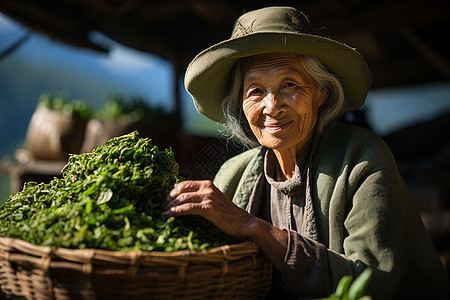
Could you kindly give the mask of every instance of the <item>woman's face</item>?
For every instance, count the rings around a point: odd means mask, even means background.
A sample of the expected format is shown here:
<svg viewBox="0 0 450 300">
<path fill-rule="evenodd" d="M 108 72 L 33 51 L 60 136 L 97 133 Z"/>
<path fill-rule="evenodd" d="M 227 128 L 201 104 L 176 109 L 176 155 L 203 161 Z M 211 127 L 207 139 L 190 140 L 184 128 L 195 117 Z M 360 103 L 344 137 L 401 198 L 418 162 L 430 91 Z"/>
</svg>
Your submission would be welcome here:
<svg viewBox="0 0 450 300">
<path fill-rule="evenodd" d="M 303 148 L 313 137 L 318 116 L 318 109 L 325 101 L 326 93 L 315 85 L 311 78 L 303 69 L 298 56 L 291 54 L 265 54 L 246 58 L 242 61 L 242 68 L 244 76 L 243 87 L 243 110 L 251 128 L 259 143 L 263 146 L 280 151 L 290 149 L 297 151 Z"/>
</svg>

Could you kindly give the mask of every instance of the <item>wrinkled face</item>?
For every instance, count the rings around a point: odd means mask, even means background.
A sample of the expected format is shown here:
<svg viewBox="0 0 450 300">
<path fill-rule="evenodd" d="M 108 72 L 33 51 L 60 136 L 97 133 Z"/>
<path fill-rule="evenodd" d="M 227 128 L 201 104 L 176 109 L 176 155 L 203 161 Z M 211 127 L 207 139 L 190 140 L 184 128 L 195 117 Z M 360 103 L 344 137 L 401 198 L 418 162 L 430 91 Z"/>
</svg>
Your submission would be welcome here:
<svg viewBox="0 0 450 300">
<path fill-rule="evenodd" d="M 298 56 L 291 54 L 272 53 L 245 58 L 242 62 L 242 70 L 244 75 L 243 86 L 243 111 L 255 136 L 260 144 L 271 149 L 284 150 L 290 148 L 297 150 L 306 145 L 311 139 L 314 133 L 318 115 L 318 109 L 325 101 L 325 92 L 316 86 L 312 79 L 303 69 Z"/>
</svg>

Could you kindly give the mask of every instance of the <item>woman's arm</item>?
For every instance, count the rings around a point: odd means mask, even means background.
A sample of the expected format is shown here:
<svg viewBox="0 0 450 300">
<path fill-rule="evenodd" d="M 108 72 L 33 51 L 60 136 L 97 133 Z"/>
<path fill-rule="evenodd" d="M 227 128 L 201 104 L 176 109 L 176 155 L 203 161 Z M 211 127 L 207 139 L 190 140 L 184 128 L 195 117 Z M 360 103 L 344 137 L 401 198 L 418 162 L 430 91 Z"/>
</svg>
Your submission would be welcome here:
<svg viewBox="0 0 450 300">
<path fill-rule="evenodd" d="M 210 181 L 185 181 L 176 185 L 167 198 L 164 205 L 164 215 L 169 216 L 178 216 L 191 214 L 196 215 L 201 215 L 227 234 L 238 237 L 245 238 L 256 243 L 269 258 L 281 274 L 280 281 L 281 285 L 292 293 L 302 295 L 312 295 L 325 296 L 329 292 L 327 254 L 325 246 L 305 239 L 295 232 L 280 229 L 238 207 Z"/>
<path fill-rule="evenodd" d="M 288 243 L 288 232 L 275 227 L 271 224 L 250 214 L 244 210 L 238 207 L 210 181 L 184 181 L 175 186 L 166 199 L 163 209 L 166 216 L 199 215 L 208 220 L 228 235 L 247 239 L 256 243 L 269 258 L 278 270 L 283 269 Z"/>
</svg>

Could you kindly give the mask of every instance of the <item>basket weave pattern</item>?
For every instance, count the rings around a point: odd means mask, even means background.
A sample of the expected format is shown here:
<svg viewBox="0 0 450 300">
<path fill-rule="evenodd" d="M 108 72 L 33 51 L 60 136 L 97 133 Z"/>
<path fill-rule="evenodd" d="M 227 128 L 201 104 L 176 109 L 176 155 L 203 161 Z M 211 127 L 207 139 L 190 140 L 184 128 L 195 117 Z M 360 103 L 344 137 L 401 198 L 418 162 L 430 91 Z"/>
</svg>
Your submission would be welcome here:
<svg viewBox="0 0 450 300">
<path fill-rule="evenodd" d="M 227 245 L 203 252 L 178 251 L 169 253 L 156 251 L 150 252 L 134 251 L 128 252 L 87 249 L 78 250 L 61 248 L 57 249 L 31 244 L 22 240 L 0 237 L 0 288 L 7 295 L 22 296 L 26 299 L 227 299 L 264 299 L 270 288 L 272 272 L 272 264 L 262 253 L 257 245 L 250 242 L 234 245 Z"/>
</svg>

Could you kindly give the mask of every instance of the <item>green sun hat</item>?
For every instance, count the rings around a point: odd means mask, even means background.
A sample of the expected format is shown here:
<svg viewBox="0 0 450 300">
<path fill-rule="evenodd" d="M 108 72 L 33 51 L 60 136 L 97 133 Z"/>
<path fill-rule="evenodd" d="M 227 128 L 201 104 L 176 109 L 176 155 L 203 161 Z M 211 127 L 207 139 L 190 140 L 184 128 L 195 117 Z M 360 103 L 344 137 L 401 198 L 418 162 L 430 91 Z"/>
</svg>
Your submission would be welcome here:
<svg viewBox="0 0 450 300">
<path fill-rule="evenodd" d="M 363 56 L 354 49 L 340 42 L 321 36 L 312 33 L 308 19 L 303 13 L 293 7 L 268 7 L 246 13 L 237 19 L 234 25 L 231 38 L 214 45 L 199 53 L 190 63 L 185 74 L 185 87 L 192 97 L 196 108 L 203 115 L 215 121 L 222 122 L 221 104 L 225 96 L 230 92 L 232 68 L 238 59 L 252 55 L 276 52 L 300 54 L 315 57 L 323 63 L 329 71 L 338 77 L 343 85 L 346 96 L 346 111 L 354 110 L 362 106 L 372 83 L 372 78 L 370 70 Z"/>
</svg>

